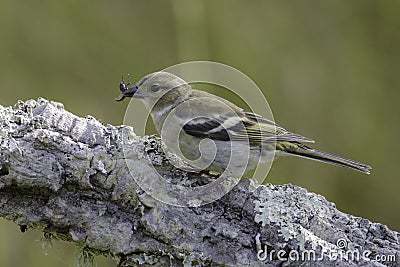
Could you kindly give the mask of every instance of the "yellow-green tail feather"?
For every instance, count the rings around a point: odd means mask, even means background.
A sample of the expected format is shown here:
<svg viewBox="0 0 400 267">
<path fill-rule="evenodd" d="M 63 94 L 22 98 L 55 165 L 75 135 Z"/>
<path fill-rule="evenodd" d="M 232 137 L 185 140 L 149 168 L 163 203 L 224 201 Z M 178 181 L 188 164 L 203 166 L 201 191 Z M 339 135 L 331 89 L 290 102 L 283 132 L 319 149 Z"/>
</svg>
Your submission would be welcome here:
<svg viewBox="0 0 400 267">
<path fill-rule="evenodd" d="M 353 160 L 344 158 L 336 155 L 314 149 L 297 142 L 276 142 L 276 150 L 284 152 L 293 155 L 307 158 L 312 159 L 323 162 L 341 166 L 349 168 L 368 174 L 370 174 L 371 168 L 370 166 Z"/>
</svg>

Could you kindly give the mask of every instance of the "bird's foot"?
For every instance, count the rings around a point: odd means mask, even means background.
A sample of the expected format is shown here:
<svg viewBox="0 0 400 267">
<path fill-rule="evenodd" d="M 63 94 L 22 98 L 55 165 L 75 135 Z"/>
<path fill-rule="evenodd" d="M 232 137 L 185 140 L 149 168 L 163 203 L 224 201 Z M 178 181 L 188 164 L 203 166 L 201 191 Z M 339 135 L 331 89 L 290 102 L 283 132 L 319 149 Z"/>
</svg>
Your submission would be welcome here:
<svg viewBox="0 0 400 267">
<path fill-rule="evenodd" d="M 219 178 L 221 174 L 219 172 L 207 170 L 203 170 L 199 172 L 202 176 L 203 175 L 216 179 Z"/>
</svg>

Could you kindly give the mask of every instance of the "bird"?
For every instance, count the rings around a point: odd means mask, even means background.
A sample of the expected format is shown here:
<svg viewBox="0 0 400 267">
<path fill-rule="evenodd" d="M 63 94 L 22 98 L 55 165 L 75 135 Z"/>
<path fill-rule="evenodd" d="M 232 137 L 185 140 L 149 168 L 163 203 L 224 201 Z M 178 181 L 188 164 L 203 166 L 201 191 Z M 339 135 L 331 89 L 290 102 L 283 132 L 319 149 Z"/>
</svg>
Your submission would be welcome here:
<svg viewBox="0 0 400 267">
<path fill-rule="evenodd" d="M 150 113 L 156 129 L 167 148 L 189 164 L 199 170 L 220 173 L 227 173 L 234 176 L 242 176 L 249 171 L 254 169 L 262 162 L 272 161 L 278 157 L 286 155 L 296 156 L 349 168 L 370 175 L 371 166 L 349 159 L 311 148 L 307 143 L 315 143 L 312 139 L 288 131 L 273 121 L 239 107 L 226 99 L 204 91 L 194 89 L 190 84 L 174 74 L 164 71 L 158 71 L 145 76 L 132 86 L 122 80 L 119 86 L 121 96 L 114 100 L 121 101 L 128 97 L 141 100 Z"/>
</svg>

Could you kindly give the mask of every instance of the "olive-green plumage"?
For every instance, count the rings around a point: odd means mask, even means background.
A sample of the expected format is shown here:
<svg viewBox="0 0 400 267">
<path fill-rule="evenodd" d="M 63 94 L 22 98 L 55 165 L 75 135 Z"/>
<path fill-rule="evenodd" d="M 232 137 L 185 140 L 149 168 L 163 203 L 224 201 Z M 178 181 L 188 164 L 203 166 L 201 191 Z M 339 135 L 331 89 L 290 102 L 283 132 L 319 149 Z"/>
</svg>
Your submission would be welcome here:
<svg viewBox="0 0 400 267">
<path fill-rule="evenodd" d="M 345 167 L 359 171 L 370 175 L 370 166 L 353 160 L 344 158 L 336 155 L 314 149 L 307 146 L 303 144 L 296 142 L 276 142 L 276 149 L 284 152 L 288 154 L 297 156 L 311 159 L 323 162 L 337 165 Z"/>
<path fill-rule="evenodd" d="M 117 100 L 120 101 L 126 97 L 131 97 L 141 99 L 150 112 L 154 123 L 168 149 L 177 154 L 189 160 L 196 161 L 194 165 L 198 164 L 202 169 L 223 172 L 231 163 L 233 175 L 237 169 L 251 170 L 255 168 L 260 161 L 273 160 L 274 156 L 287 155 L 293 155 L 316 160 L 349 168 L 369 174 L 371 169 L 368 165 L 310 148 L 302 143 L 314 143 L 311 139 L 290 132 L 273 122 L 256 114 L 244 110 L 223 98 L 201 91 L 194 89 L 182 79 L 172 74 L 165 72 L 157 72 L 145 76 L 136 84 L 129 88 L 122 82 L 119 87 L 123 95 Z M 213 144 L 205 146 L 203 151 L 199 151 L 200 143 L 205 139 L 212 140 Z M 235 155 L 237 159 L 233 163 L 229 160 L 231 155 Z M 212 146 L 216 148 L 216 153 L 212 150 Z M 243 174 L 239 170 L 238 175 Z"/>
</svg>

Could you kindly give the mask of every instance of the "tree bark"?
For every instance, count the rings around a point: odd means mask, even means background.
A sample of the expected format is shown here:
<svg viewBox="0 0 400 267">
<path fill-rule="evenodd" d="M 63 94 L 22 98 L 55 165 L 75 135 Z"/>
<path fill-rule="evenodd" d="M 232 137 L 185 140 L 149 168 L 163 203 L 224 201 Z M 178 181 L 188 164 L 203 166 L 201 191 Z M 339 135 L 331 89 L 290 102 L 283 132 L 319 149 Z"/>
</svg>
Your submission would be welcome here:
<svg viewBox="0 0 400 267">
<path fill-rule="evenodd" d="M 391 230 L 387 226 L 340 212 L 322 196 L 309 192 L 301 187 L 290 185 L 276 186 L 269 184 L 256 187 L 250 179 L 243 179 L 228 193 L 220 199 L 205 205 L 188 207 L 165 204 L 152 198 L 136 183 L 135 176 L 149 175 L 146 168 L 155 164 L 159 173 L 167 179 L 188 179 L 202 184 L 211 180 L 207 175 L 187 172 L 176 169 L 162 152 L 160 140 L 154 136 L 138 137 L 131 127 L 104 125 L 92 117 L 80 118 L 66 111 L 60 103 L 39 99 L 18 102 L 14 107 L 0 107 L 0 216 L 17 223 L 23 231 L 30 228 L 39 228 L 48 235 L 82 245 L 91 253 L 113 257 L 123 266 L 355 266 L 400 266 L 400 234 Z M 131 171 L 127 166 L 127 159 L 136 167 Z M 386 261 L 372 261 L 378 256 Z M 128 151 L 123 149 L 123 144 L 128 147 Z"/>
</svg>

